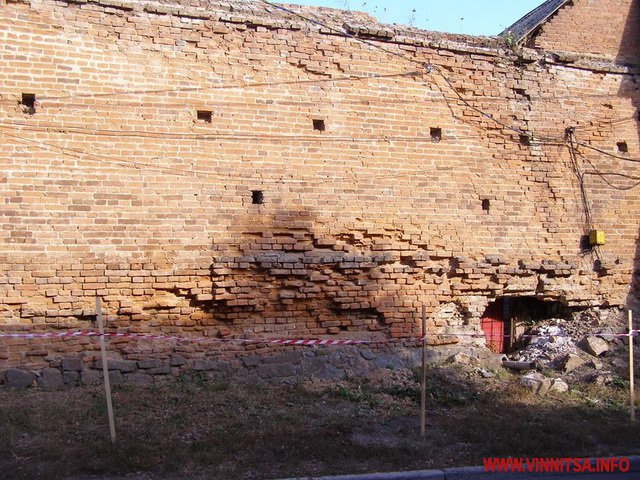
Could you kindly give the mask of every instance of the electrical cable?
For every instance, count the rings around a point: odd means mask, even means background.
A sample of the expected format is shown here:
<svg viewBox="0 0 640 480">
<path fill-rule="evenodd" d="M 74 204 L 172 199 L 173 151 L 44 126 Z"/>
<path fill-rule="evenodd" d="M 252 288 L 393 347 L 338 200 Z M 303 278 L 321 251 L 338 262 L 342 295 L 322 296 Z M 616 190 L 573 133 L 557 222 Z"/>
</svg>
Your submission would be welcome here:
<svg viewBox="0 0 640 480">
<path fill-rule="evenodd" d="M 605 120 L 597 122 L 591 125 L 578 126 L 574 127 L 576 131 L 585 132 L 596 130 L 600 129 L 607 126 L 611 127 L 620 125 L 634 121 L 637 121 L 637 116 L 631 116 L 627 117 L 605 121 Z"/>
<path fill-rule="evenodd" d="M 533 133 L 513 126 L 499 120 L 492 115 L 473 105 L 464 98 L 438 66 L 426 62 L 422 62 L 414 58 L 399 53 L 357 36 L 330 26 L 324 23 L 294 11 L 282 5 L 275 4 L 267 0 L 258 0 L 274 8 L 295 16 L 308 22 L 326 29 L 337 35 L 352 39 L 368 46 L 422 67 L 430 74 L 434 71 L 441 77 L 456 96 L 464 105 L 482 116 L 501 126 L 506 129 L 522 135 L 526 135 L 532 139 L 556 141 L 558 140 L 540 137 L 536 137 Z"/>
<path fill-rule="evenodd" d="M 629 162 L 636 163 L 640 163 L 640 159 L 635 159 L 627 157 L 619 156 L 596 147 L 584 142 L 576 142 L 576 144 L 583 147 L 600 153 L 606 155 L 610 157 Z"/>
<path fill-rule="evenodd" d="M 165 167 L 143 162 L 90 153 L 37 140 L 29 139 L 7 133 L 1 130 L 0 131 L 6 136 L 14 139 L 23 145 L 34 145 L 45 150 L 58 152 L 69 157 L 87 161 L 108 162 L 131 167 L 137 170 L 141 169 L 190 178 L 195 177 L 200 179 L 207 178 L 230 179 L 236 176 L 242 181 L 255 181 L 262 184 L 303 183 L 314 183 L 320 180 L 340 181 L 350 183 L 361 183 L 369 181 L 408 177 L 427 174 L 431 171 L 426 168 L 394 173 L 388 173 L 377 175 L 363 175 L 351 172 L 343 176 L 314 174 L 306 178 L 285 178 L 281 174 L 279 179 L 269 179 L 262 176 L 244 176 L 240 178 L 240 173 L 214 173 L 193 168 L 193 164 L 189 164 L 190 168 L 186 170 L 182 170 L 176 167 Z M 368 167 L 367 171 L 372 170 Z"/>
<path fill-rule="evenodd" d="M 77 94 L 62 96 L 39 96 L 38 101 L 63 100 L 70 98 L 78 99 L 89 98 L 110 98 L 118 96 L 158 94 L 168 94 L 181 92 L 190 93 L 214 90 L 220 90 L 245 89 L 278 86 L 312 84 L 342 82 L 348 82 L 375 79 L 382 79 L 404 77 L 411 77 L 423 74 L 419 71 L 407 71 L 398 73 L 388 74 L 353 75 L 342 77 L 315 79 L 295 80 L 276 82 L 261 82 L 232 85 L 217 85 L 206 87 L 182 87 L 166 89 L 136 90 L 122 90 L 118 92 L 104 93 L 99 93 Z"/>
<path fill-rule="evenodd" d="M 468 108 L 506 129 L 515 133 L 529 137 L 533 142 L 558 144 L 559 139 L 550 137 L 539 136 L 525 129 L 512 126 L 470 103 L 454 86 L 450 79 L 445 75 L 440 67 L 414 58 L 381 46 L 374 42 L 370 41 L 336 28 L 286 7 L 266 0 L 259 0 L 270 7 L 287 13 L 315 25 L 326 29 L 336 35 L 352 39 L 356 41 L 419 66 L 426 70 L 429 75 L 434 71 L 442 78 L 457 98 L 461 102 Z M 301 80 L 270 83 L 266 82 L 241 85 L 219 85 L 208 87 L 190 87 L 156 90 L 147 90 L 125 91 L 114 93 L 77 95 L 62 97 L 41 97 L 42 100 L 48 100 L 70 98 L 86 98 L 107 96 L 158 93 L 191 92 L 216 89 L 248 88 L 280 85 L 348 81 L 354 80 L 353 76 L 346 77 L 311 80 Z M 374 78 L 390 78 L 402 76 L 415 76 L 421 73 L 416 71 L 385 75 L 370 75 L 354 77 L 358 80 Z M 447 103 L 448 99 L 437 83 L 436 84 Z M 498 98 L 507 101 L 510 99 Z M 488 96 L 482 99 L 487 100 Z"/>
<path fill-rule="evenodd" d="M 474 135 L 464 136 L 445 136 L 436 142 L 431 135 L 397 136 L 382 135 L 376 136 L 330 136 L 325 134 L 309 135 L 287 134 L 256 134 L 240 132 L 198 133 L 151 132 L 134 130 L 90 129 L 84 127 L 72 126 L 58 127 L 50 125 L 31 125 L 14 122 L 0 121 L 0 129 L 5 128 L 20 131 L 64 133 L 79 133 L 84 135 L 129 138 L 155 138 L 181 140 L 215 141 L 224 140 L 236 140 L 240 141 L 251 140 L 262 141 L 271 140 L 280 142 L 290 140 L 316 142 L 349 142 L 353 143 L 366 142 L 379 142 L 432 143 L 447 142 L 459 140 L 472 140 L 478 137 Z"/>
<path fill-rule="evenodd" d="M 567 146 L 568 146 L 571 162 L 574 173 L 577 177 L 585 216 L 586 231 L 590 231 L 593 230 L 593 225 L 591 211 L 584 180 L 584 175 L 581 173 L 577 158 L 574 140 L 574 132 L 573 128 L 568 128 L 566 131 Z"/>
<path fill-rule="evenodd" d="M 590 159 L 582 154 L 578 151 L 576 151 L 577 155 L 589 164 L 593 170 L 592 172 L 588 171 L 584 171 L 584 175 L 594 175 L 600 177 L 607 185 L 616 190 L 621 191 L 628 191 L 640 186 L 640 177 L 633 176 L 614 172 L 602 172 L 598 170 Z M 606 177 L 614 176 L 631 180 L 638 181 L 631 186 L 625 187 L 620 187 L 611 183 Z"/>
<path fill-rule="evenodd" d="M 308 22 L 324 28 L 337 35 L 349 38 L 373 48 L 420 66 L 430 75 L 434 70 L 444 81 L 459 101 L 475 112 L 508 130 L 528 137 L 535 145 L 543 145 L 547 144 L 556 145 L 560 144 L 559 140 L 549 137 L 539 137 L 526 130 L 508 124 L 470 103 L 455 87 L 440 67 L 416 59 L 381 46 L 375 43 L 335 28 L 285 7 L 266 0 L 259 0 L 264 4 L 302 19 Z M 148 132 L 126 132 L 118 131 L 116 136 L 150 136 L 161 135 L 160 138 L 191 138 L 203 140 L 238 139 L 244 140 L 249 139 L 263 140 L 267 138 L 280 140 L 285 139 L 308 140 L 316 141 L 321 140 L 348 141 L 353 142 L 362 141 L 366 138 L 343 137 L 297 136 L 263 136 L 235 132 L 227 134 L 176 134 L 168 133 L 156 134 Z M 166 167 L 159 167 L 139 162 L 129 162 L 122 160 L 84 152 L 26 139 L 21 140 L 61 150 L 68 154 L 92 156 L 117 162 L 133 164 L 138 168 L 142 167 L 159 169 L 166 172 L 176 173 L 177 170 Z M 368 141 L 433 141 L 431 137 L 381 137 L 366 139 Z M 154 92 L 196 91 L 209 88 L 238 88 L 238 86 L 215 86 L 213 87 L 186 87 L 182 89 L 160 90 Z M 420 73 L 416 71 L 390 75 L 377 75 L 358 77 L 358 79 L 378 78 L 400 76 L 415 76 Z M 313 83 L 346 80 L 353 80 L 353 76 L 339 79 L 328 79 L 305 81 L 283 82 L 284 83 Z M 640 162 L 640 161 L 616 156 L 604 151 L 580 142 L 580 145 L 623 160 Z M 573 135 L 570 136 L 572 161 L 576 170 L 577 165 Z M 116 135 L 115 131 L 103 131 L 93 130 L 92 134 Z M 447 103 L 449 99 L 444 93 L 437 82 L 433 82 Z M 258 83 L 240 86 L 242 87 L 274 85 L 266 83 Z M 583 178 L 577 169 L 576 174 L 583 186 Z M 470 138 L 474 137 L 446 137 L 453 140 Z M 78 127 L 59 128 L 60 132 L 73 129 Z M 24 130 L 35 127 L 23 126 Z M 122 93 L 143 93 L 144 91 Z M 210 172 L 201 172 L 210 176 Z M 195 170 L 188 170 L 195 174 Z M 218 173 L 217 177 L 224 176 Z"/>
</svg>

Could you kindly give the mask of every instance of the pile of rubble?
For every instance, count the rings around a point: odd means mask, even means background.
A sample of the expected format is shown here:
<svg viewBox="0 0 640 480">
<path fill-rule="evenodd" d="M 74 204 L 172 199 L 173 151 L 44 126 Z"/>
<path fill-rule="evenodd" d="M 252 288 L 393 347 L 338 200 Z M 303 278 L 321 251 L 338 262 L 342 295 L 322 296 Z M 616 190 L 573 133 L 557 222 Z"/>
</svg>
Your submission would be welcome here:
<svg viewBox="0 0 640 480">
<path fill-rule="evenodd" d="M 535 362 L 545 366 L 557 359 L 559 355 L 574 354 L 579 350 L 572 336 L 569 335 L 562 325 L 565 320 L 559 319 L 554 319 L 552 323 L 535 327 L 525 338 L 529 343 L 522 349 L 509 357 L 515 361 L 531 363 Z"/>
<path fill-rule="evenodd" d="M 622 312 L 618 311 L 588 311 L 577 314 L 571 319 L 554 318 L 540 322 L 528 330 L 523 337 L 523 347 L 509 356 L 509 360 L 504 362 L 504 366 L 518 370 L 539 370 L 522 376 L 520 383 L 541 394 L 545 394 L 549 391 L 563 392 L 568 390 L 568 382 L 585 381 L 608 385 L 621 376 L 626 378 L 627 360 L 627 337 L 615 335 L 626 333 Z M 552 376 L 562 374 L 563 378 L 548 378 L 539 371 Z"/>
<path fill-rule="evenodd" d="M 549 392 L 566 393 L 572 383 L 583 382 L 610 385 L 628 377 L 628 344 L 626 316 L 623 311 L 616 309 L 599 310 L 593 309 L 575 313 L 569 318 L 554 318 L 538 321 L 526 329 L 524 334 L 520 339 L 520 348 L 507 356 L 494 354 L 485 358 L 476 351 L 468 353 L 461 352 L 448 358 L 451 363 L 469 366 L 475 373 L 489 379 L 500 366 L 522 373 L 519 382 L 542 396 Z"/>
</svg>

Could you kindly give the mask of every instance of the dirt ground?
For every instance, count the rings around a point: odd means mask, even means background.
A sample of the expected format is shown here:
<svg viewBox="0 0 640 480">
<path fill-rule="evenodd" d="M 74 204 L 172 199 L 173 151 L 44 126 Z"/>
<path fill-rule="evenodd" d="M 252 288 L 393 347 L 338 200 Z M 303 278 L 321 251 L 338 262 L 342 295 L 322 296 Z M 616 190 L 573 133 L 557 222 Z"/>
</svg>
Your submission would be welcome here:
<svg viewBox="0 0 640 480">
<path fill-rule="evenodd" d="M 251 385 L 232 383 L 209 383 L 195 376 L 152 387 L 116 386 L 114 396 L 118 440 L 116 446 L 110 446 L 104 392 L 98 387 L 74 388 L 58 391 L 0 389 L 0 470 L 3 478 L 70 478 L 79 479 L 130 478 L 143 479 L 168 478 L 270 479 L 298 476 L 437 468 L 480 464 L 486 456 L 606 456 L 640 454 L 640 425 L 629 423 L 625 382 L 621 380 L 609 386 L 577 385 L 568 393 L 540 397 L 522 388 L 513 375 L 503 370 L 491 378 L 484 378 L 475 370 L 455 365 L 430 366 L 428 376 L 427 437 L 419 437 L 419 396 L 418 371 L 383 369 L 363 378 L 340 382 L 308 382 L 297 386 Z"/>
</svg>

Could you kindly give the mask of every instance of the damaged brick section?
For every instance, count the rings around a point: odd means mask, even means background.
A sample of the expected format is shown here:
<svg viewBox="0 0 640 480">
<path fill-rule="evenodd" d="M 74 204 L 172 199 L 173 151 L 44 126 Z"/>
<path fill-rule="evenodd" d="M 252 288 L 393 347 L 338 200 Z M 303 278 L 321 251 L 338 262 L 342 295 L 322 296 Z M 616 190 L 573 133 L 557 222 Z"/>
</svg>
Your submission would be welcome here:
<svg viewBox="0 0 640 480">
<path fill-rule="evenodd" d="M 638 162 L 640 151 L 638 123 L 638 2 L 574 0 L 520 41 L 443 34 L 381 24 L 365 13 L 293 6 L 322 25 L 252 1 L 0 0 L 0 27 L 11 39 L 0 53 L 0 131 L 0 328 L 4 331 L 52 331 L 93 327 L 96 295 L 103 300 L 109 329 L 225 339 L 322 336 L 404 340 L 419 334 L 420 307 L 427 306 L 430 344 L 443 349 L 483 345 L 481 324 L 484 313 L 518 298 L 575 309 L 635 307 L 638 297 Z M 312 370 L 340 377 L 348 364 L 393 362 L 385 349 L 333 358 L 323 368 L 321 353 L 296 354 L 268 363 L 275 350 L 266 346 L 155 344 L 112 338 L 110 345 L 125 367 L 113 375 L 144 381 L 188 367 L 196 371 L 284 377 Z M 0 367 L 58 368 L 65 383 L 97 379 L 95 338 L 0 340 Z M 591 231 L 606 233 L 604 245 L 589 245 Z M 41 380 L 15 371 L 16 383 Z M 600 45 L 582 52 L 583 36 Z M 59 385 L 58 375 L 48 370 L 46 384 Z"/>
<path fill-rule="evenodd" d="M 489 300 L 507 295 L 534 297 L 551 301 L 560 301 L 570 306 L 589 306 L 584 300 L 569 293 L 580 279 L 577 265 L 564 262 L 520 262 L 510 265 L 499 257 L 490 256 L 480 261 L 472 261 L 445 251 L 435 245 L 428 247 L 428 241 L 382 230 L 372 231 L 365 230 L 341 235 L 339 239 L 314 237 L 313 233 L 253 233 L 253 243 L 244 243 L 245 249 L 242 256 L 216 258 L 212 267 L 213 291 L 212 298 L 215 304 L 216 318 L 258 335 L 277 332 L 283 335 L 324 335 L 345 332 L 381 332 L 387 337 L 398 338 L 419 335 L 416 313 L 423 304 L 434 310 L 444 301 L 461 302 L 468 314 L 477 318 L 488 305 Z M 429 331 L 479 333 L 478 328 L 466 328 L 460 322 L 444 321 L 435 314 L 428 322 Z M 457 343 L 460 339 L 450 336 L 441 343 Z"/>
</svg>

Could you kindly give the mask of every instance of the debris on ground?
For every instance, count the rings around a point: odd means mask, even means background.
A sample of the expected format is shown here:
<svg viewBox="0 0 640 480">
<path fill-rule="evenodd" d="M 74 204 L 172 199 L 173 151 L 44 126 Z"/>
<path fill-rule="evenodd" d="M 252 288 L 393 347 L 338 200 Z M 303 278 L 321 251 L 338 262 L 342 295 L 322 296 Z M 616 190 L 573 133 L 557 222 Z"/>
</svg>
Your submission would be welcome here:
<svg viewBox="0 0 640 480">
<path fill-rule="evenodd" d="M 601 337 L 593 336 L 588 336 L 583 339 L 580 343 L 581 348 L 590 354 L 596 357 L 600 356 L 609 350 L 609 346 L 607 341 Z"/>
<path fill-rule="evenodd" d="M 559 366 L 570 371 L 580 366 L 579 358 L 584 360 L 582 364 L 593 361 L 597 357 L 607 357 L 617 349 L 625 345 L 624 339 L 612 335 L 626 332 L 623 325 L 610 320 L 604 321 L 594 319 L 591 312 L 586 320 L 580 317 L 572 319 L 554 318 L 542 321 L 527 330 L 524 338 L 525 346 L 510 355 L 510 360 L 524 362 L 540 362 L 543 367 L 555 368 Z"/>
<path fill-rule="evenodd" d="M 546 367 L 551 363 L 568 354 L 577 354 L 578 348 L 569 334 L 562 326 L 564 320 L 556 318 L 557 324 L 552 324 L 537 326 L 532 329 L 530 334 L 529 341 L 526 347 L 511 355 L 511 358 L 516 361 L 529 363 L 538 362 Z"/>
</svg>

